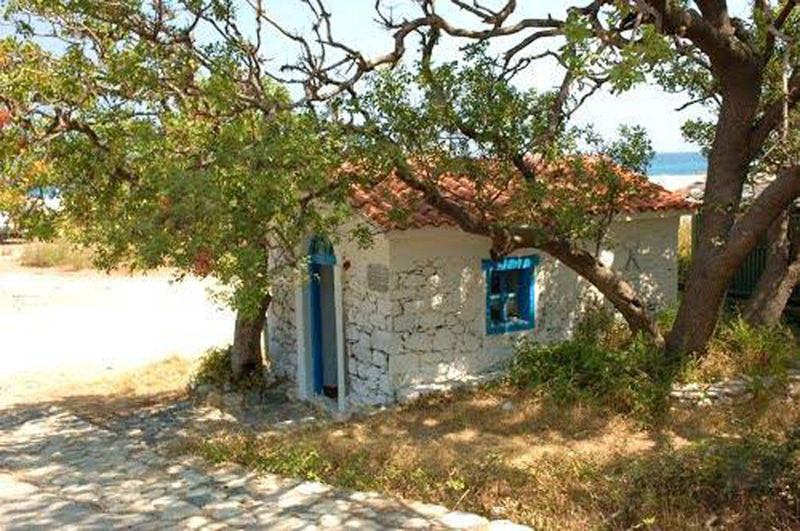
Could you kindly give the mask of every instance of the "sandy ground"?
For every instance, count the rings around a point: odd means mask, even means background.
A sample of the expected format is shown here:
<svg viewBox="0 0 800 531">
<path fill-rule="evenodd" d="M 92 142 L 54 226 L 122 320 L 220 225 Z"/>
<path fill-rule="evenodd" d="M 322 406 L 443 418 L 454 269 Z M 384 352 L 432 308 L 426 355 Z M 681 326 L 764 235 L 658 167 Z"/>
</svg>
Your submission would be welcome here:
<svg viewBox="0 0 800 531">
<path fill-rule="evenodd" d="M 209 301 L 206 293 L 207 283 L 194 279 L 174 284 L 166 274 L 143 276 L 107 275 L 95 272 L 67 272 L 50 269 L 23 268 L 16 264 L 17 245 L 0 247 L 0 386 L 0 406 L 16 402 L 46 398 L 60 387 L 107 376 L 170 356 L 195 357 L 208 347 L 231 342 L 234 315 Z"/>
</svg>

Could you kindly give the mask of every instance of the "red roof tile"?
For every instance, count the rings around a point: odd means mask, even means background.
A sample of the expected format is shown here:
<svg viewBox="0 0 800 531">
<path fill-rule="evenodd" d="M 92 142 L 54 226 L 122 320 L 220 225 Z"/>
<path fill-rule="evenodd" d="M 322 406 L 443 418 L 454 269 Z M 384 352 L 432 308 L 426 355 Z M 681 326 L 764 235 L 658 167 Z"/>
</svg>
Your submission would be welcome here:
<svg viewBox="0 0 800 531">
<path fill-rule="evenodd" d="M 359 185 L 354 187 L 352 193 L 352 204 L 383 230 L 402 230 L 416 228 L 447 226 L 457 226 L 456 221 L 424 201 L 421 192 L 414 190 L 393 173 L 372 186 Z M 544 185 L 552 197 L 579 204 L 582 198 L 589 209 L 606 192 L 607 186 L 600 181 L 595 170 L 600 159 L 596 157 L 584 157 L 583 162 L 584 171 L 578 172 L 571 163 L 566 161 L 558 164 L 544 164 L 529 156 L 526 161 L 535 173 L 536 180 Z M 616 166 L 612 166 L 619 180 L 616 210 L 620 213 L 658 212 L 688 210 L 691 206 L 685 195 L 667 190 L 643 176 Z M 514 193 L 523 182 L 518 178 L 510 182 L 501 190 L 494 184 L 487 185 L 478 192 L 475 180 L 446 173 L 437 178 L 437 187 L 448 198 L 466 205 L 472 213 L 485 212 L 489 217 L 496 215 L 516 200 L 521 195 Z"/>
</svg>

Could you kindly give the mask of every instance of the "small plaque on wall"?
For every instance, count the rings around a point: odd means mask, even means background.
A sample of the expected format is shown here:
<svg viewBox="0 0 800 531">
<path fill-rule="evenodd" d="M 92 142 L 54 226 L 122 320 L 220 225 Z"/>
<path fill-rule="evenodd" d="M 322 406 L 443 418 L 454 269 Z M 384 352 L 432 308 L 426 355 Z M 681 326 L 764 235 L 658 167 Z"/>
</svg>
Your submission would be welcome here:
<svg viewBox="0 0 800 531">
<path fill-rule="evenodd" d="M 369 290 L 384 293 L 388 292 L 389 288 L 389 270 L 387 266 L 380 264 L 369 264 L 367 267 L 367 285 Z"/>
</svg>

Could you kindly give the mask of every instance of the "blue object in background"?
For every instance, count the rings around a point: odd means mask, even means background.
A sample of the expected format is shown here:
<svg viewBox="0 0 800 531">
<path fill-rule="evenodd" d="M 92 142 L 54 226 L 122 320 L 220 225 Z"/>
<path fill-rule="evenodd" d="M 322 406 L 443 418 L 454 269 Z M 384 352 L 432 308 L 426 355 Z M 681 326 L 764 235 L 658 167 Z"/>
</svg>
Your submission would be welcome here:
<svg viewBox="0 0 800 531">
<path fill-rule="evenodd" d="M 707 160 L 701 153 L 695 152 L 688 152 L 686 153 L 657 153 L 652 160 L 647 173 L 649 176 L 670 175 L 705 175 L 707 170 Z"/>
</svg>

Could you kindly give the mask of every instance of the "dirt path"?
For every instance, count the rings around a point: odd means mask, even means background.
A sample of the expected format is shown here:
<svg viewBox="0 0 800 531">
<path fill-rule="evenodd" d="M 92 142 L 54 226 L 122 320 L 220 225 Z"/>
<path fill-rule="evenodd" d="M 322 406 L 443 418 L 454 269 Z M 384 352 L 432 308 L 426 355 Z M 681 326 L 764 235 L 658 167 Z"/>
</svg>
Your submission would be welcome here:
<svg viewBox="0 0 800 531">
<path fill-rule="evenodd" d="M 7 251 L 0 258 L 0 406 L 22 401 L 47 399 L 58 388 L 118 373 L 170 356 L 195 357 L 208 347 L 230 342 L 233 319 L 231 312 L 222 310 L 208 300 L 206 290 L 208 283 L 193 279 L 174 284 L 167 275 L 139 276 L 107 275 L 95 272 L 66 272 L 49 269 L 22 268 L 17 265 L 14 254 Z"/>
</svg>

